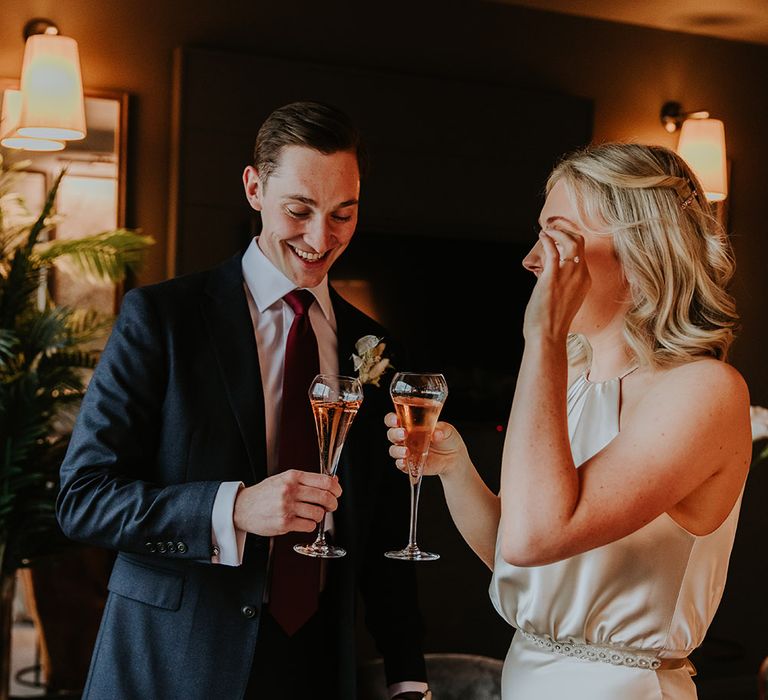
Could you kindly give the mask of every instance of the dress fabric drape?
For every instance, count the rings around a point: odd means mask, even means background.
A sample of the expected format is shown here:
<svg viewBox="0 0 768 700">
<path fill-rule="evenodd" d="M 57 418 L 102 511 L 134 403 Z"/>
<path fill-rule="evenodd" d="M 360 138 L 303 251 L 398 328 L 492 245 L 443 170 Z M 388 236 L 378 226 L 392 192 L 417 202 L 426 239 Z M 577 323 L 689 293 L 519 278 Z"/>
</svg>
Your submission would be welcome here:
<svg viewBox="0 0 768 700">
<path fill-rule="evenodd" d="M 715 531 L 702 537 L 689 533 L 665 513 L 632 534 L 609 544 L 545 566 L 516 567 L 504 561 L 497 546 L 494 574 L 490 588 L 491 599 L 500 615 L 515 628 L 559 644 L 601 646 L 617 651 L 618 657 L 630 659 L 617 665 L 551 652 L 516 632 L 504 664 L 503 700 L 568 697 L 572 700 L 653 700 L 688 700 L 697 697 L 688 666 L 670 670 L 651 670 L 631 666 L 634 653 L 661 659 L 685 659 L 702 641 L 722 596 L 739 511 L 740 497 L 725 520 Z M 569 438 L 575 463 L 578 467 L 605 447 L 619 432 L 621 378 L 590 383 L 585 372 L 572 383 L 567 394 Z"/>
</svg>

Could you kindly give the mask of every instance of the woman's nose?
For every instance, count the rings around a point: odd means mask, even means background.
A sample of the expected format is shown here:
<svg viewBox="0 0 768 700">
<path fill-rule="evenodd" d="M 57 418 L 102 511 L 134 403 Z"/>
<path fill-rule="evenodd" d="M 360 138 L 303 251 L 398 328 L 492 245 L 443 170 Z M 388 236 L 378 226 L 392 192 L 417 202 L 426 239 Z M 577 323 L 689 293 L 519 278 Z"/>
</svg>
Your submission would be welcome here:
<svg viewBox="0 0 768 700">
<path fill-rule="evenodd" d="M 523 260 L 522 263 L 525 269 L 534 273 L 542 269 L 542 253 L 543 253 L 541 240 L 537 242 Z"/>
</svg>

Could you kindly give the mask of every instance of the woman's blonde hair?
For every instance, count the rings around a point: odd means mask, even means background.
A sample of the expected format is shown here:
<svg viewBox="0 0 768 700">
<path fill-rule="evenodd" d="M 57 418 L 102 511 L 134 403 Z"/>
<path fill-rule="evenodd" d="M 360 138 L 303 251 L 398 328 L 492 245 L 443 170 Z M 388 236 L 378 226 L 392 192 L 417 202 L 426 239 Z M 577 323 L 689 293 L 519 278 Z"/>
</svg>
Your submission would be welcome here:
<svg viewBox="0 0 768 700">
<path fill-rule="evenodd" d="M 726 235 L 711 213 L 701 185 L 688 165 L 675 152 L 660 146 L 615 143 L 592 146 L 568 156 L 555 167 L 547 183 L 547 193 L 561 180 L 574 198 L 585 226 L 611 234 L 631 295 L 631 307 L 625 318 L 624 336 L 637 361 L 643 366 L 666 367 L 703 356 L 725 359 L 738 321 L 734 300 L 726 289 L 734 271 L 734 261 Z M 569 356 L 572 362 L 589 356 L 589 346 L 577 335 L 569 340 Z"/>
</svg>

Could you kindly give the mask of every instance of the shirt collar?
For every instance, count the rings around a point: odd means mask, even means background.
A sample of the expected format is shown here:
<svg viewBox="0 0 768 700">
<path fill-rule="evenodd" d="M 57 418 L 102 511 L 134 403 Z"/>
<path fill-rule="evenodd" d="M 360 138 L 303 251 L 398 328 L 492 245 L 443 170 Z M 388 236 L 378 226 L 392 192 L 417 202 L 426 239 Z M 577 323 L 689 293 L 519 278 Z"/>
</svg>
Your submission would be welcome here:
<svg viewBox="0 0 768 700">
<path fill-rule="evenodd" d="M 257 244 L 257 238 L 253 238 L 242 258 L 242 269 L 245 282 L 260 313 L 280 300 L 287 294 L 297 288 L 296 284 L 285 275 L 266 257 Z M 314 296 L 325 317 L 329 322 L 333 322 L 334 316 L 329 290 L 327 275 L 316 287 L 308 289 Z"/>
</svg>

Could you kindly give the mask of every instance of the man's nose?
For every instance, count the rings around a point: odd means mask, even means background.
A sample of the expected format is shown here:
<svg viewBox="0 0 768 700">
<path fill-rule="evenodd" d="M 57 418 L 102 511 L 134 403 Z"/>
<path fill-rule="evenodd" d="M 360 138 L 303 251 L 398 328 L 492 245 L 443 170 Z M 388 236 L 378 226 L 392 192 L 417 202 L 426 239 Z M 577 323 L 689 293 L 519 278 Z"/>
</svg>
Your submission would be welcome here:
<svg viewBox="0 0 768 700">
<path fill-rule="evenodd" d="M 331 226 L 325 217 L 317 217 L 312 222 L 305 236 L 305 240 L 316 252 L 323 253 L 332 246 L 333 235 Z"/>
</svg>

